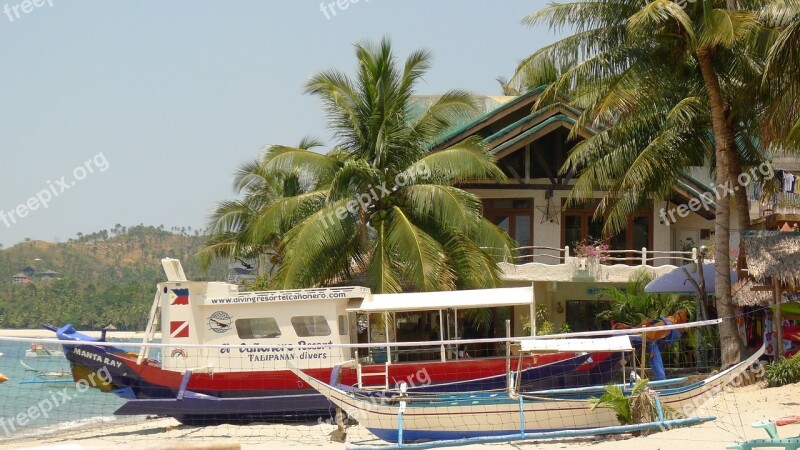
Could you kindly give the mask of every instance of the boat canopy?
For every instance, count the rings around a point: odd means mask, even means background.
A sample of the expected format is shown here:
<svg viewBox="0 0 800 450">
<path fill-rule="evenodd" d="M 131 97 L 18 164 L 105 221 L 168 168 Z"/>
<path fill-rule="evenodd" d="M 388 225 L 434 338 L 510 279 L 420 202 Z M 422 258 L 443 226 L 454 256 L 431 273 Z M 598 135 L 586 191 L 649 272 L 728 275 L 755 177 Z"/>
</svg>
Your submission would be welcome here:
<svg viewBox="0 0 800 450">
<path fill-rule="evenodd" d="M 349 311 L 366 312 L 415 311 L 453 309 L 481 308 L 522 305 L 530 305 L 533 301 L 533 292 L 532 287 L 519 287 L 515 288 L 507 288 L 472 290 L 389 294 L 377 294 L 364 298 L 359 307 L 349 309 Z"/>
<path fill-rule="evenodd" d="M 626 351 L 633 351 L 629 336 L 625 335 L 602 338 L 568 339 L 533 339 L 521 341 L 521 351 L 526 352 L 548 353 L 552 352 L 592 352 L 607 351 L 611 352 Z"/>
</svg>

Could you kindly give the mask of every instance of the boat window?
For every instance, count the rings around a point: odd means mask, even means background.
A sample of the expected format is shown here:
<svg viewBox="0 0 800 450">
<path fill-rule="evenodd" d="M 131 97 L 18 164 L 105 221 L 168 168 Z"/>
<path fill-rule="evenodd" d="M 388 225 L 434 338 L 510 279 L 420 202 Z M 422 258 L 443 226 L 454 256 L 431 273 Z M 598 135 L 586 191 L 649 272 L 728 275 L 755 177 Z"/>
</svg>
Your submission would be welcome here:
<svg viewBox="0 0 800 450">
<path fill-rule="evenodd" d="M 323 336 L 327 336 L 331 334 L 331 330 L 324 316 L 296 316 L 291 318 L 291 322 L 298 337 Z"/>
<path fill-rule="evenodd" d="M 338 324 L 339 334 L 343 336 L 348 335 L 347 318 L 345 315 L 339 315 L 338 318 Z"/>
<path fill-rule="evenodd" d="M 259 318 L 237 319 L 235 323 L 236 328 L 239 338 L 246 339 L 276 338 L 281 336 L 281 331 L 275 319 L 271 317 L 264 318 Z"/>
</svg>

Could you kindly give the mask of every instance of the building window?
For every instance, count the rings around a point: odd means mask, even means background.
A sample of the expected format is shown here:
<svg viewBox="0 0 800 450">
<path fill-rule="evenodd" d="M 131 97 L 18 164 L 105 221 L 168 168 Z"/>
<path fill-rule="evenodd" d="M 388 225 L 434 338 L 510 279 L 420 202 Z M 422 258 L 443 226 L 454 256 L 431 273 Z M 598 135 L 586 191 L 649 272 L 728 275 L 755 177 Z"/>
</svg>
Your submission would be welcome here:
<svg viewBox="0 0 800 450">
<path fill-rule="evenodd" d="M 575 255 L 574 250 L 575 244 L 583 241 L 602 238 L 603 218 L 595 219 L 594 214 L 595 209 L 594 205 L 583 209 L 571 209 L 562 213 L 562 247 L 570 245 L 571 255 Z M 652 250 L 653 244 L 653 219 L 652 209 L 629 217 L 624 230 L 610 238 L 606 239 L 611 250 L 639 250 L 644 247 Z M 631 253 L 627 257 L 641 256 L 639 253 Z M 623 254 L 614 254 L 613 257 L 623 257 Z"/>
<path fill-rule="evenodd" d="M 529 199 L 492 199 L 483 201 L 484 211 L 484 216 L 493 223 L 507 232 L 517 243 L 519 247 L 529 247 L 533 245 L 533 219 L 534 207 L 533 200 Z M 520 252 L 521 255 L 527 255 L 532 254 L 532 250 L 528 249 Z"/>
<path fill-rule="evenodd" d="M 271 317 L 267 317 L 265 318 L 259 318 L 239 319 L 235 321 L 235 324 L 238 336 L 242 339 L 251 339 L 276 338 L 281 336 L 281 332 L 275 319 Z"/>
<path fill-rule="evenodd" d="M 591 300 L 568 300 L 566 303 L 566 321 L 572 332 L 595 331 L 606 329 L 605 324 L 598 324 L 596 320 L 598 314 L 610 308 L 610 303 L 607 301 L 599 300 L 595 301 Z"/>
<path fill-rule="evenodd" d="M 296 316 L 291 318 L 291 323 L 298 337 L 327 336 L 331 335 L 331 330 L 324 316 Z"/>
</svg>

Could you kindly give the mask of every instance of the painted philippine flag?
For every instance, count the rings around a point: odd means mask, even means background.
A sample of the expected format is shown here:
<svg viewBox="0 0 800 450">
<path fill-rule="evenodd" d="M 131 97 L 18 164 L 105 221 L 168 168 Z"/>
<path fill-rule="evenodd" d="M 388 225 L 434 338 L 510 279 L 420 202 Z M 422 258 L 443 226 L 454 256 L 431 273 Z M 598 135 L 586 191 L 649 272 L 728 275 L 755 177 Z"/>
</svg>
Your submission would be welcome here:
<svg viewBox="0 0 800 450">
<path fill-rule="evenodd" d="M 189 321 L 170 321 L 170 337 L 175 338 L 189 338 Z"/>
<path fill-rule="evenodd" d="M 172 300 L 171 305 L 189 305 L 189 291 L 188 287 L 183 289 L 171 289 L 170 299 Z"/>
</svg>

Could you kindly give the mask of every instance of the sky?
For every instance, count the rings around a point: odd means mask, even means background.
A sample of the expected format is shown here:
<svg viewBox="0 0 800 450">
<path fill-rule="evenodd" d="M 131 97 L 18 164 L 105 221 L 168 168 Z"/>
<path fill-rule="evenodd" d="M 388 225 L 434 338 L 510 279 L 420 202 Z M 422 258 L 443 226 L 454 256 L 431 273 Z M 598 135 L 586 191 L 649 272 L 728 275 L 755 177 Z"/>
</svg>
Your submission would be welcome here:
<svg viewBox="0 0 800 450">
<path fill-rule="evenodd" d="M 500 95 L 497 76 L 509 77 L 519 60 L 556 38 L 555 33 L 543 27 L 534 29 L 520 25 L 520 19 L 546 4 L 545 0 L 338 0 L 244 0 L 223 2 L 210 0 L 134 1 L 0 0 L 0 244 L 7 248 L 26 238 L 58 242 L 100 230 L 140 224 L 203 228 L 216 202 L 236 197 L 231 185 L 235 168 L 256 157 L 267 144 L 296 145 L 305 135 L 331 142 L 319 101 L 302 91 L 306 80 L 323 69 L 336 68 L 352 74 L 356 66 L 352 43 L 389 37 L 399 58 L 421 47 L 433 52 L 433 67 L 415 90 L 420 95 L 441 93 L 450 89 L 465 89 L 477 94 Z"/>
</svg>

